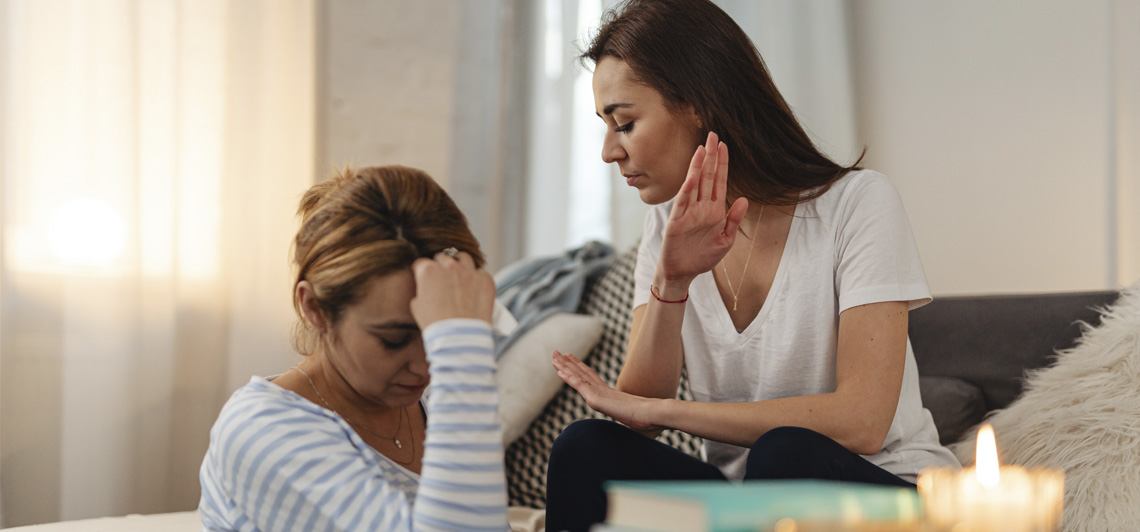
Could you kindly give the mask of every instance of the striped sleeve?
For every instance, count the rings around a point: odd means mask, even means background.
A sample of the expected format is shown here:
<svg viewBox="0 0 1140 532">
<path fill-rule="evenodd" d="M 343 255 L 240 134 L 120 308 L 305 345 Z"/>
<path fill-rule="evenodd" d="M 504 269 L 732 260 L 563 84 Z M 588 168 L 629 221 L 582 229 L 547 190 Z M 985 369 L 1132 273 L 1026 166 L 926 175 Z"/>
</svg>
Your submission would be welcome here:
<svg viewBox="0 0 1140 532">
<path fill-rule="evenodd" d="M 377 463 L 355 445 L 337 422 L 321 413 L 319 408 L 300 405 L 278 394 L 259 390 L 255 388 L 237 393 L 224 408 L 211 433 L 211 442 L 201 473 L 203 490 L 201 506 L 204 529 L 257 531 L 326 530 L 399 530 L 411 514 L 412 503 L 403 491 L 390 485 Z"/>
<path fill-rule="evenodd" d="M 452 319 L 432 324 L 422 332 L 432 375 L 432 389 L 427 402 L 428 422 L 422 471 L 413 516 L 414 530 L 481 531 L 501 532 L 509 529 L 506 515 L 507 497 L 503 459 L 502 430 L 498 414 L 498 391 L 494 381 L 495 367 L 493 343 L 489 324 L 480 320 Z"/>
</svg>

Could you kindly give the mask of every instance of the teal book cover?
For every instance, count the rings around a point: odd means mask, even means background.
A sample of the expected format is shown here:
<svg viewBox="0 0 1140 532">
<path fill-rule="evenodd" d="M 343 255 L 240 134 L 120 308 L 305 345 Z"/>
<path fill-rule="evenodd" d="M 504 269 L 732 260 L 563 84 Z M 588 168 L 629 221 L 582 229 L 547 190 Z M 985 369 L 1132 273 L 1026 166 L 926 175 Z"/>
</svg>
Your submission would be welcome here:
<svg viewBox="0 0 1140 532">
<path fill-rule="evenodd" d="M 806 480 L 776 480 L 735 482 L 715 481 L 634 481 L 612 482 L 606 484 L 609 507 L 606 524 L 616 527 L 657 532 L 752 532 L 773 530 L 781 519 L 790 519 L 804 524 L 804 528 L 860 530 L 904 530 L 917 525 L 921 516 L 921 504 L 916 490 L 845 482 Z"/>
</svg>

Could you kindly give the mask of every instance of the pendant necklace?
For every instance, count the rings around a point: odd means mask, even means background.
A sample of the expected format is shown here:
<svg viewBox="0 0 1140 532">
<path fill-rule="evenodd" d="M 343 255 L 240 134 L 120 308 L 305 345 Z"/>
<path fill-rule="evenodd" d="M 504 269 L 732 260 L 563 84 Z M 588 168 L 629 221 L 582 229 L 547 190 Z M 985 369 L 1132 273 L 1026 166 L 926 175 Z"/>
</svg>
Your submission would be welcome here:
<svg viewBox="0 0 1140 532">
<path fill-rule="evenodd" d="M 743 286 L 743 284 L 755 243 L 758 237 L 758 228 L 764 212 L 765 205 L 761 205 L 761 209 L 757 221 L 754 226 L 753 236 L 750 243 L 749 250 L 739 283 L 738 287 L 734 290 L 730 280 L 724 258 L 721 262 L 725 277 L 725 279 L 728 284 L 733 300 L 733 311 L 737 310 L 738 295 Z"/>
<path fill-rule="evenodd" d="M 297 365 L 292 367 L 306 377 L 313 391 L 316 395 L 327 408 L 337 414 L 348 423 L 353 426 L 361 429 L 377 437 L 387 440 L 391 440 L 398 449 L 402 449 L 402 444 L 398 437 L 403 426 L 404 418 L 406 415 L 406 408 L 401 409 L 397 430 L 394 436 L 386 436 L 378 433 L 361 423 L 355 421 L 345 416 L 335 409 L 323 396 L 318 390 L 313 380 L 308 373 L 303 370 Z M 402 462 L 395 460 L 399 463 L 406 465 L 415 460 L 415 447 L 413 441 L 412 454 L 412 458 L 407 462 Z"/>
</svg>

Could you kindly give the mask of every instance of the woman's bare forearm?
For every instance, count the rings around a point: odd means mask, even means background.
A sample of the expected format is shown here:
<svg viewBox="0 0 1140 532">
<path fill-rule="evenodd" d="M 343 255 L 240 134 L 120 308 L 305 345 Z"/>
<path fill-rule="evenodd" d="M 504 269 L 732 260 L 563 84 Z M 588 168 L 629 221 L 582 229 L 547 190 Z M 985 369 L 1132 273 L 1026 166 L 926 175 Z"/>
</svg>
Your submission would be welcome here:
<svg viewBox="0 0 1140 532">
<path fill-rule="evenodd" d="M 678 430 L 711 440 L 749 448 L 758 438 L 771 429 L 783 426 L 796 426 L 810 429 L 829 437 L 853 452 L 870 456 L 880 450 L 890 425 L 892 416 L 881 414 L 898 403 L 876 404 L 845 393 L 834 393 L 794 397 L 754 402 L 730 403 L 708 403 L 670 399 L 657 401 L 651 407 L 650 422 Z"/>
<path fill-rule="evenodd" d="M 687 298 L 690 281 L 668 281 L 657 275 L 652 289 L 654 293 L 648 304 L 635 308 L 625 362 L 617 382 L 617 389 L 630 394 L 653 398 L 672 398 L 676 396 L 683 366 L 684 354 L 681 338 L 681 328 L 687 303 L 661 302 L 658 298 L 668 301 L 680 301 Z"/>
</svg>

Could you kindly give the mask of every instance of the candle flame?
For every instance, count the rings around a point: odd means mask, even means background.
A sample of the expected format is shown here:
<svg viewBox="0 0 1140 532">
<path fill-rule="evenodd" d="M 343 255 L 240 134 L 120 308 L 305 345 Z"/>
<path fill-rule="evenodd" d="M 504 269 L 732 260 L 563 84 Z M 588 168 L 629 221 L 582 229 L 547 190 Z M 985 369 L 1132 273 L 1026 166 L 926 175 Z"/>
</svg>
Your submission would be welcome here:
<svg viewBox="0 0 1140 532">
<path fill-rule="evenodd" d="M 997 486 L 1000 480 L 1000 471 L 997 454 L 995 434 L 991 425 L 985 424 L 978 430 L 976 453 L 976 473 L 978 482 L 989 489 Z"/>
</svg>

